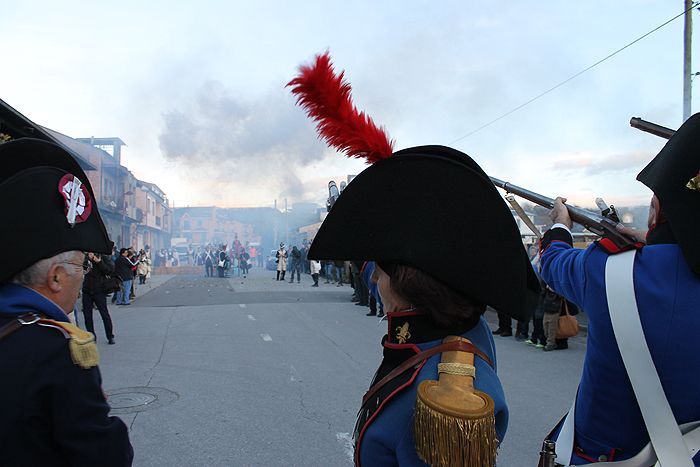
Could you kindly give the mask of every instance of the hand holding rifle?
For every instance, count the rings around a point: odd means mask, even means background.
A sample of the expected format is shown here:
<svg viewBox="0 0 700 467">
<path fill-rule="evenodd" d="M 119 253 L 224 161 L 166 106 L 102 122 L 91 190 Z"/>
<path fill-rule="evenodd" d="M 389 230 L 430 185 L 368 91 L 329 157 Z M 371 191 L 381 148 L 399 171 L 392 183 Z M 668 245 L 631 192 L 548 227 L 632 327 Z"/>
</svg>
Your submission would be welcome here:
<svg viewBox="0 0 700 467">
<path fill-rule="evenodd" d="M 566 207 L 564 203 L 568 200 L 562 197 L 557 197 L 554 201 L 554 205 L 551 210 L 549 215 L 553 223 L 559 223 L 565 225 L 570 229 L 573 227 L 573 222 Z"/>
<path fill-rule="evenodd" d="M 573 225 L 569 212 L 565 204 L 567 199 L 563 197 L 558 197 L 554 200 L 554 204 L 549 214 L 550 218 L 554 224 L 559 223 L 564 225 L 571 229 Z M 615 230 L 621 234 L 637 242 L 646 243 L 646 231 L 642 231 L 631 227 L 626 226 L 621 223 L 618 223 L 614 225 Z"/>
</svg>

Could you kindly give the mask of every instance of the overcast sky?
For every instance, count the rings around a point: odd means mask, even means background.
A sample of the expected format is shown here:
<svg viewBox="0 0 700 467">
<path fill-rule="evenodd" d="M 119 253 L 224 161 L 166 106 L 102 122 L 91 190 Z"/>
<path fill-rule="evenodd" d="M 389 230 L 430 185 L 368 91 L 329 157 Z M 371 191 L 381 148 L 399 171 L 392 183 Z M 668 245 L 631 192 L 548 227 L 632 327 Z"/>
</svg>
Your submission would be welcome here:
<svg viewBox="0 0 700 467">
<path fill-rule="evenodd" d="M 682 12 L 684 0 L 516 1 L 395 1 L 139 2 L 26 1 L 4 4 L 0 14 L 1 71 L 0 97 L 31 120 L 72 137 L 117 136 L 126 142 L 122 162 L 139 178 L 159 185 L 176 205 L 271 206 L 275 199 L 324 202 L 327 181 L 358 173 L 365 167 L 361 161 L 345 159 L 318 141 L 313 127 L 285 87 L 301 63 L 309 63 L 317 53 L 329 50 L 337 69 L 346 71 L 356 104 L 386 128 L 398 149 L 425 144 L 450 145 L 471 155 L 489 174 L 550 196 L 562 195 L 588 206 L 598 196 L 615 205 L 646 204 L 651 193 L 634 178 L 665 141 L 629 127 L 629 119 L 635 115 L 675 129 L 682 121 L 683 17 L 545 96 L 468 137 L 463 137 L 570 77 Z"/>
</svg>

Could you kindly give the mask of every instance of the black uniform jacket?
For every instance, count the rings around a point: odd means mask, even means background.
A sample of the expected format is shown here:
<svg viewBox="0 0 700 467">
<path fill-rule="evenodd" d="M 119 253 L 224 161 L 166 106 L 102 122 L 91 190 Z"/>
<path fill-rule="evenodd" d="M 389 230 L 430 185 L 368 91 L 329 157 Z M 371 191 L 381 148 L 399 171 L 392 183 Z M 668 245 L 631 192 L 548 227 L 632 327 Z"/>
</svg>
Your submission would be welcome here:
<svg viewBox="0 0 700 467">
<path fill-rule="evenodd" d="M 101 377 L 98 367 L 83 369 L 71 361 L 67 337 L 58 329 L 33 324 L 24 326 L 0 341 L 0 467 L 25 466 L 102 466 L 131 466 L 134 452 L 129 441 L 127 427 L 118 417 L 108 417 L 110 408 L 101 387 Z M 0 313 L 0 328 L 18 316 Z"/>
</svg>

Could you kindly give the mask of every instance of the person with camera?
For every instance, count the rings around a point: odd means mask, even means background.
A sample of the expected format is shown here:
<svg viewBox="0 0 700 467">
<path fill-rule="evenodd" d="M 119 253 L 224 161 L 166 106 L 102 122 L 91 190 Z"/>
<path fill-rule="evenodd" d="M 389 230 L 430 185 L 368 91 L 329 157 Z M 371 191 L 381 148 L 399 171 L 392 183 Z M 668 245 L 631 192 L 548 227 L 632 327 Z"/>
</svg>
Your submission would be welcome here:
<svg viewBox="0 0 700 467">
<path fill-rule="evenodd" d="M 99 254 L 87 253 L 84 263 L 84 267 L 87 271 L 84 277 L 82 292 L 82 304 L 86 330 L 95 335 L 93 317 L 93 306 L 97 308 L 102 319 L 108 344 L 113 345 L 115 344 L 111 317 L 108 310 L 106 297 L 108 292 L 106 288 L 108 280 L 114 272 L 114 267 L 108 256 L 103 256 Z"/>
</svg>

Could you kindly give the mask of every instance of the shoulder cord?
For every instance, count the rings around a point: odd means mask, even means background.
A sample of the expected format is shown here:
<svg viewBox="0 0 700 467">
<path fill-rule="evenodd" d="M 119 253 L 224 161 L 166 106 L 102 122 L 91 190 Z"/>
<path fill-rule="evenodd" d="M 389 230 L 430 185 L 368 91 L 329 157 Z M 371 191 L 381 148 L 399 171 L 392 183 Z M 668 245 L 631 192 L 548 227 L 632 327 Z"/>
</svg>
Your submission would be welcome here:
<svg viewBox="0 0 700 467">
<path fill-rule="evenodd" d="M 383 378 L 372 386 L 364 396 L 362 401 L 363 405 L 382 387 L 390 381 L 407 370 L 421 363 L 437 353 L 448 351 L 461 351 L 473 353 L 481 358 L 490 365 L 492 364 L 489 358 L 473 344 L 462 341 L 452 341 L 454 342 L 443 343 L 414 355 L 402 363 Z"/>
</svg>

